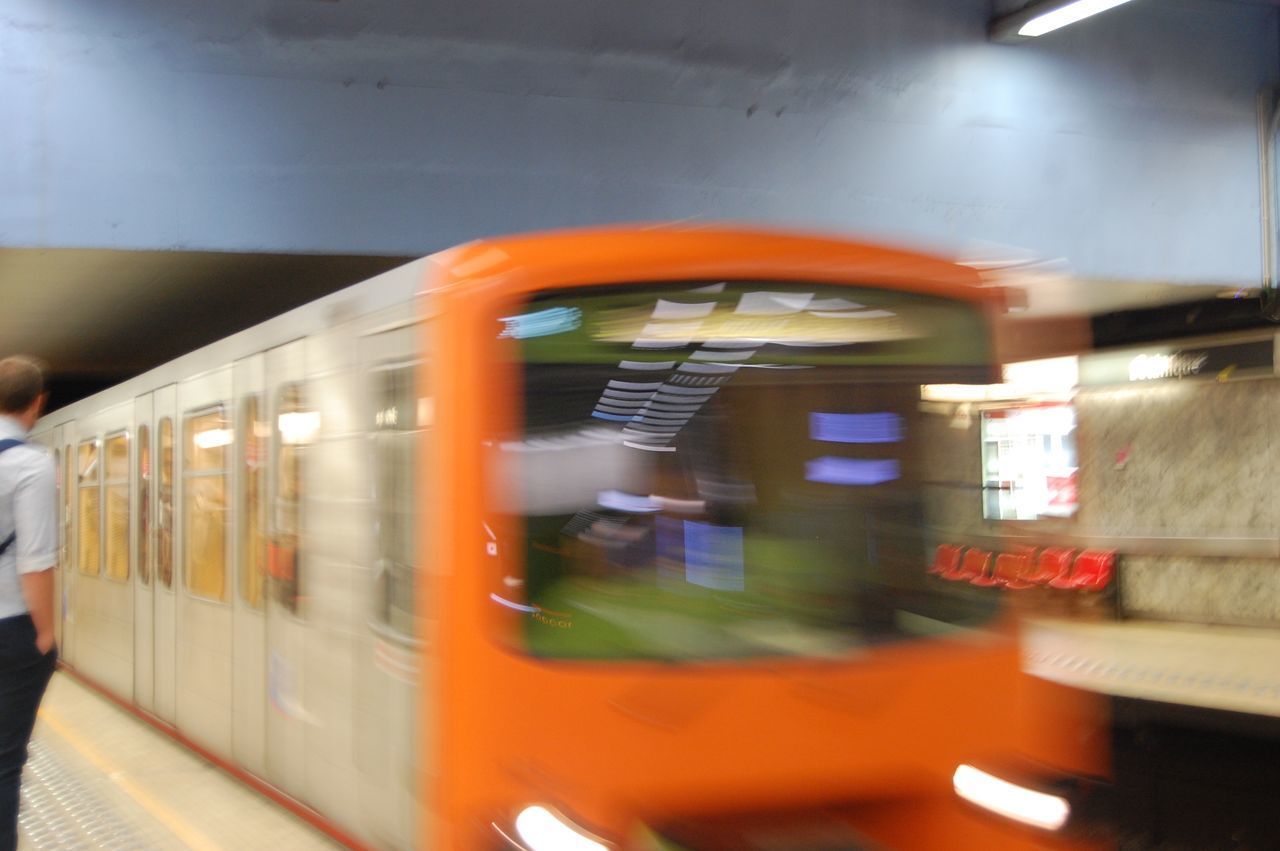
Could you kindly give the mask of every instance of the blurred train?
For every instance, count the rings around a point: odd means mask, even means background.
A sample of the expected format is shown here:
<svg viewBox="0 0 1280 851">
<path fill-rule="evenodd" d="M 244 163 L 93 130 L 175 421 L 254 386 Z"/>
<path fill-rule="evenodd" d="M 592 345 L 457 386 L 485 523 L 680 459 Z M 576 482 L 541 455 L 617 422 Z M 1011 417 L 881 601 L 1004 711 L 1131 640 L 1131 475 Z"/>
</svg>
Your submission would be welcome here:
<svg viewBox="0 0 1280 851">
<path fill-rule="evenodd" d="M 924 571 L 937 542 L 919 408 L 921 384 L 991 382 L 1001 297 L 963 266 L 872 245 L 743 229 L 658 227 L 605 229 L 481 241 L 421 259 L 215 343 L 44 417 L 34 435 L 59 459 L 62 523 L 60 644 L 67 666 L 205 754 L 286 797 L 352 846 L 457 849 L 968 848 L 1061 847 L 1065 814 L 1040 824 L 1021 812 L 1061 799 L 967 768 L 988 789 L 955 794 L 962 764 L 1029 754 L 1049 773 L 1090 763 L 1061 724 L 1035 724 L 1062 711 L 1061 694 L 1040 702 L 1019 674 L 1015 633 L 996 596 L 933 581 Z"/>
</svg>

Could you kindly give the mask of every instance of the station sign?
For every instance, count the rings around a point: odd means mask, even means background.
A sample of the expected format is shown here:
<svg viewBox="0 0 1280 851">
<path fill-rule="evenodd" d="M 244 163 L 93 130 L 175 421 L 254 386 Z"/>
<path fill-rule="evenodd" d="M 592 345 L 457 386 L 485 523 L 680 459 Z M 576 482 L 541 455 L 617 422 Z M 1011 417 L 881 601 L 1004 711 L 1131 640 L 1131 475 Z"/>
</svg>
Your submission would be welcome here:
<svg viewBox="0 0 1280 851">
<path fill-rule="evenodd" d="M 1262 339 L 1208 342 L 1200 344 L 1181 344 L 1096 352 L 1082 356 L 1079 361 L 1079 385 L 1087 387 L 1169 380 L 1196 379 L 1215 379 L 1220 380 L 1275 375 L 1276 337 L 1272 335 Z"/>
</svg>

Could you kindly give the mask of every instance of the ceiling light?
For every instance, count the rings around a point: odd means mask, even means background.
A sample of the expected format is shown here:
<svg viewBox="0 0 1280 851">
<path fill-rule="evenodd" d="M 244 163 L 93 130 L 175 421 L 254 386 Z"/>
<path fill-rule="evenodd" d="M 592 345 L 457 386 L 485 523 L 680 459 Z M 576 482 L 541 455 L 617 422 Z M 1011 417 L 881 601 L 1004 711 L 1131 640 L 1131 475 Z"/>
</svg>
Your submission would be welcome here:
<svg viewBox="0 0 1280 851">
<path fill-rule="evenodd" d="M 1075 1 L 1029 20 L 1018 31 L 1018 35 L 1029 37 L 1037 37 L 1121 5 L 1130 0 L 1075 0 Z"/>
<path fill-rule="evenodd" d="M 1004 43 L 1020 43 L 1038 37 L 1123 4 L 1129 0 L 1034 0 L 1016 11 L 992 19 L 989 25 L 989 36 L 994 41 Z"/>
</svg>

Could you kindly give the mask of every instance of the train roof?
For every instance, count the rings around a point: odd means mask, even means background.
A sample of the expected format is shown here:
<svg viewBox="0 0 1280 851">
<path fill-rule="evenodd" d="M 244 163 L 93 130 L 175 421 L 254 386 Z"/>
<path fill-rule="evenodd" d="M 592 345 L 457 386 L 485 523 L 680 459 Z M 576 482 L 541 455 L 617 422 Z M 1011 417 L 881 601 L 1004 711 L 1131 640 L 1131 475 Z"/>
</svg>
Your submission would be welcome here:
<svg viewBox="0 0 1280 851">
<path fill-rule="evenodd" d="M 714 278 L 779 278 L 878 285 L 978 302 L 1002 302 L 1000 289 L 982 286 L 978 271 L 925 252 L 836 236 L 746 225 L 681 223 L 613 226 L 542 232 L 478 240 L 431 256 L 430 260 L 444 272 L 439 287 L 502 277 L 526 278 L 542 286 L 557 281 L 566 285 Z"/>
</svg>

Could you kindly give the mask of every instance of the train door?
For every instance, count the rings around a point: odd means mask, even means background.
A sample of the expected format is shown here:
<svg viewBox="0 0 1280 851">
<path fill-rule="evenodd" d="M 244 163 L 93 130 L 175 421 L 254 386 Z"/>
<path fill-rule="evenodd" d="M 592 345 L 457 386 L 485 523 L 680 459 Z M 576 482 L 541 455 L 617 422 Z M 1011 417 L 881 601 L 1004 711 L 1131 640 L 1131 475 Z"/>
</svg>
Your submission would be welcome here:
<svg viewBox="0 0 1280 851">
<path fill-rule="evenodd" d="M 153 702 L 155 715 L 170 723 L 176 722 L 176 638 L 175 547 L 176 443 L 176 386 L 169 385 L 154 391 L 152 401 L 155 435 L 155 521 L 152 545 L 154 562 L 153 605 Z"/>
<path fill-rule="evenodd" d="M 365 615 L 367 630 L 357 641 L 354 705 L 355 754 L 360 777 L 360 809 L 369 831 L 392 848 L 411 848 L 417 820 L 415 786 L 418 747 L 415 708 L 423 696 L 422 660 L 427 657 L 427 637 L 416 621 L 414 602 L 420 534 L 417 504 L 425 495 L 419 493 L 422 436 L 431 428 L 432 405 L 421 389 L 420 373 L 423 333 L 421 323 L 407 319 L 396 326 L 365 335 L 360 342 L 361 368 L 368 388 L 364 428 L 371 430 L 374 549 L 367 596 L 359 593 L 356 599 L 368 599 L 372 605 Z"/>
<path fill-rule="evenodd" d="M 80 438 L 76 450 L 77 463 L 76 506 L 78 535 L 75 610 L 77 619 L 76 668 L 120 696 L 133 695 L 134 609 L 130 551 L 130 492 L 133 407 L 131 403 L 116 406 L 79 421 Z"/>
<path fill-rule="evenodd" d="M 76 661 L 75 642 L 76 630 L 74 602 L 76 566 L 74 539 L 75 535 L 75 499 L 78 468 L 76 454 L 76 421 L 68 421 L 56 430 L 58 442 L 62 449 L 62 463 L 59 492 L 61 520 L 58 602 L 61 626 L 59 641 L 59 656 L 66 664 L 74 666 Z"/>
<path fill-rule="evenodd" d="M 302 454 L 318 424 L 305 403 L 305 340 L 298 340 L 267 351 L 265 361 L 266 397 L 270 432 L 268 476 L 266 637 L 267 665 L 266 757 L 267 779 L 295 797 L 307 797 L 306 749 L 307 727 L 313 723 L 304 703 L 304 681 L 306 641 L 304 587 L 305 554 L 300 548 Z"/>
<path fill-rule="evenodd" d="M 177 652 L 176 657 L 176 723 L 187 736 L 220 754 L 231 753 L 232 631 L 230 535 L 232 458 L 234 454 L 234 425 L 229 401 L 232 397 L 232 368 L 228 366 L 183 381 L 178 385 L 175 468 L 177 532 L 175 587 Z"/>
<path fill-rule="evenodd" d="M 266 499 L 267 448 L 270 435 L 265 397 L 265 356 L 259 353 L 235 363 L 233 382 L 236 409 L 234 465 L 235 521 L 233 525 L 235 576 L 233 611 L 233 752 L 236 762 L 261 777 L 266 775 L 266 566 L 267 562 Z"/>
<path fill-rule="evenodd" d="M 150 712 L 155 711 L 154 664 L 155 609 L 154 604 L 154 552 L 153 537 L 155 502 L 153 407 L 152 395 L 148 393 L 136 398 L 134 404 L 134 442 L 132 536 L 133 542 L 134 608 L 134 699 L 136 704 Z"/>
</svg>

